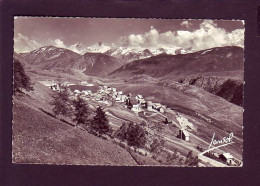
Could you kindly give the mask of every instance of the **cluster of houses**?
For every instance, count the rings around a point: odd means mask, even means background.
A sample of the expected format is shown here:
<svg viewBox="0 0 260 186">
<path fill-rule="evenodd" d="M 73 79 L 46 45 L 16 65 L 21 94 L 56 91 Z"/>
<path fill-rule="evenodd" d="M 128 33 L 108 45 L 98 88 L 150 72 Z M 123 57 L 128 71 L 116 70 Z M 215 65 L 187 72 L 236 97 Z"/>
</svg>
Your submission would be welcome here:
<svg viewBox="0 0 260 186">
<path fill-rule="evenodd" d="M 137 113 L 140 112 L 147 110 L 147 111 L 164 113 L 167 112 L 173 112 L 171 109 L 160 103 L 154 103 L 151 101 L 146 101 L 142 95 L 138 94 L 134 97 L 129 93 L 127 94 L 123 94 L 123 91 L 117 91 L 117 89 L 109 86 L 104 85 L 100 85 L 98 91 L 94 93 L 90 90 L 86 89 L 81 91 L 76 89 L 73 92 L 69 87 L 68 90 L 71 99 L 75 99 L 78 95 L 82 95 L 83 99 L 87 98 L 91 98 L 91 99 L 111 106 L 112 102 L 122 103 L 123 106 Z M 50 81 L 46 80 L 48 81 L 41 81 L 41 83 L 55 91 L 61 90 L 60 89 L 59 85 L 57 82 L 53 81 L 54 80 Z M 185 129 L 181 129 L 180 128 L 179 133 L 180 138 L 186 141 L 189 141 L 189 133 Z M 185 121 L 185 118 L 181 117 L 177 117 L 177 119 L 182 127 L 183 125 L 188 123 L 187 118 Z M 89 83 L 85 81 L 83 81 L 78 84 L 91 87 L 96 86 L 93 84 Z M 63 82 L 61 85 L 65 86 L 76 85 L 68 82 Z"/>
</svg>

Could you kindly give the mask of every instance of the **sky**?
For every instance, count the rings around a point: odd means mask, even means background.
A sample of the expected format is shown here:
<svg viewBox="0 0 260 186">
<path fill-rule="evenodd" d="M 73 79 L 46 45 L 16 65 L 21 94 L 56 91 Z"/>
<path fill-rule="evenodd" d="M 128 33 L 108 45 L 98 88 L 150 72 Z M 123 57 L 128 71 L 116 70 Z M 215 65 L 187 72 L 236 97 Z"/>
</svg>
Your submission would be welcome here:
<svg viewBox="0 0 260 186">
<path fill-rule="evenodd" d="M 76 52 L 75 44 L 79 42 L 86 48 L 100 42 L 112 47 L 117 46 L 145 48 L 168 47 L 174 47 L 191 48 L 195 50 L 201 50 L 209 48 L 225 46 L 244 46 L 244 22 L 239 20 L 195 20 L 173 19 L 144 19 L 122 18 L 84 18 L 38 17 L 14 17 L 14 50 L 18 53 L 28 52 L 44 46 L 53 46 L 70 49 Z"/>
</svg>

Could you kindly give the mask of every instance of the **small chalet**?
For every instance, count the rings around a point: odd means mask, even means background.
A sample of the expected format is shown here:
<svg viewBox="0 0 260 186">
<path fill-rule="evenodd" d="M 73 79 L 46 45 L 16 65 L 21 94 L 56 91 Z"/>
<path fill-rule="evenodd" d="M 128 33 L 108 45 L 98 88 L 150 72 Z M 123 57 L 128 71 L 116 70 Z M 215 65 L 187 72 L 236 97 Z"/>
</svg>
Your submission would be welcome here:
<svg viewBox="0 0 260 186">
<path fill-rule="evenodd" d="M 152 101 L 147 101 L 147 110 L 149 111 L 153 111 L 153 106 Z"/>
<path fill-rule="evenodd" d="M 102 96 L 98 94 L 95 96 L 95 100 L 98 101 L 102 100 Z"/>
<path fill-rule="evenodd" d="M 179 131 L 179 135 L 180 139 L 182 139 L 186 141 L 189 141 L 190 136 L 188 132 L 188 131 L 181 129 Z"/>
<path fill-rule="evenodd" d="M 135 104 L 135 106 L 134 104 L 131 110 L 135 112 L 141 112 L 142 110 L 141 106 L 139 104 Z"/>
<path fill-rule="evenodd" d="M 84 90 L 82 91 L 83 95 L 88 95 L 89 94 L 87 90 Z"/>
<path fill-rule="evenodd" d="M 162 113 L 166 112 L 164 111 L 166 110 L 162 107 L 158 108 L 158 111 Z"/>
<path fill-rule="evenodd" d="M 143 99 L 143 96 L 141 95 L 137 95 L 135 98 L 138 100 Z"/>
<path fill-rule="evenodd" d="M 219 154 L 219 158 L 223 161 L 224 161 L 228 164 L 232 164 L 234 159 L 234 157 L 229 153 L 224 153 L 220 155 Z"/>
<path fill-rule="evenodd" d="M 81 92 L 80 91 L 76 89 L 77 90 L 74 90 L 75 95 L 76 94 L 80 94 Z"/>
<path fill-rule="evenodd" d="M 117 102 L 125 102 L 123 101 L 122 100 L 122 95 L 118 95 L 115 100 Z"/>
<path fill-rule="evenodd" d="M 83 81 L 79 84 L 82 85 L 88 85 L 88 82 L 87 81 Z"/>
</svg>

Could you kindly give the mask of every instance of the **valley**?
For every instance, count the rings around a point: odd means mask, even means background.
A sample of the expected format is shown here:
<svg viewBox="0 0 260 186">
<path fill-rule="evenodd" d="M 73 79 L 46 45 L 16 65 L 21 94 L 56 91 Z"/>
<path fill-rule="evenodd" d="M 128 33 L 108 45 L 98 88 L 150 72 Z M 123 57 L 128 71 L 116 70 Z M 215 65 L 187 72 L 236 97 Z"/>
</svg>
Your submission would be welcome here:
<svg viewBox="0 0 260 186">
<path fill-rule="evenodd" d="M 160 153 L 156 159 L 149 155 L 143 156 L 135 152 L 126 150 L 127 147 L 121 148 L 113 138 L 108 137 L 104 140 L 85 132 L 79 128 L 74 128 L 75 123 L 69 118 L 63 118 L 64 122 L 45 113 L 52 113 L 52 109 L 49 103 L 55 91 L 40 82 L 44 81 L 74 84 L 67 87 L 72 91 L 71 98 L 76 99 L 75 89 L 79 91 L 93 112 L 99 106 L 103 107 L 114 133 L 124 123 L 131 122 L 139 124 L 145 122 L 148 128 L 149 137 L 159 136 L 165 141 L 164 150 L 171 153 L 177 150 L 184 159 L 191 150 L 196 157 L 208 148 L 214 133 L 216 138 L 220 139 L 232 133 L 234 134 L 233 144 L 226 146 L 215 151 L 219 154 L 228 152 L 238 161 L 242 162 L 243 139 L 243 49 L 238 47 L 220 47 L 192 53 L 172 55 L 165 53 L 154 56 L 150 55 L 146 58 L 130 61 L 108 55 L 107 50 L 103 53 L 86 53 L 82 55 L 63 49 L 52 47 L 44 47 L 26 54 L 15 54 L 15 58 L 20 59 L 25 65 L 25 69 L 34 84 L 34 91 L 28 93 L 24 96 L 14 97 L 14 128 L 13 135 L 15 139 L 13 145 L 14 163 L 40 163 L 108 165 L 138 165 L 133 156 L 139 160 L 139 165 L 155 165 L 166 166 L 166 153 Z M 124 100 L 117 101 L 118 94 L 125 98 L 130 93 L 132 102 L 143 99 L 149 106 L 142 106 L 139 102 L 132 105 L 139 105 L 136 110 L 127 108 Z M 183 130 L 188 131 L 189 141 L 181 139 L 178 134 Z M 174 160 L 170 166 L 181 166 Z M 91 91 L 90 95 L 84 95 L 83 90 Z M 206 163 L 200 162 L 200 166 L 213 166 Z M 83 81 L 94 86 L 82 86 Z M 156 105 L 160 105 L 163 110 L 155 110 Z M 100 93 L 100 90 L 107 91 L 110 86 L 109 93 Z M 138 94 L 143 97 L 137 99 Z M 153 107 L 150 110 L 149 103 Z M 166 117 L 169 123 L 165 123 Z M 112 91 L 113 87 L 117 91 Z M 40 145 L 41 149 L 36 148 Z M 38 150 L 39 154 L 34 153 Z M 76 152 L 74 156 L 72 152 Z"/>
</svg>

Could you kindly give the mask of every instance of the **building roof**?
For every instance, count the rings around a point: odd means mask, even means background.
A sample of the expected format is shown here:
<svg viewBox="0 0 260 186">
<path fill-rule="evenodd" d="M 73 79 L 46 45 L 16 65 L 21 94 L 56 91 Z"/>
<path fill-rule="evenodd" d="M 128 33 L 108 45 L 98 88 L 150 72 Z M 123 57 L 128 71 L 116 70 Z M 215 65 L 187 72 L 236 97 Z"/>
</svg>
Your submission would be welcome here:
<svg viewBox="0 0 260 186">
<path fill-rule="evenodd" d="M 227 159 L 232 159 L 234 157 L 229 153 L 223 153 L 223 156 Z"/>
<path fill-rule="evenodd" d="M 190 136 L 188 132 L 189 131 L 183 130 L 182 131 L 185 136 Z"/>
<path fill-rule="evenodd" d="M 76 90 L 78 89 L 74 90 L 74 92 L 80 93 L 80 90 Z"/>
<path fill-rule="evenodd" d="M 140 98 L 141 100 L 143 97 L 143 96 L 139 94 L 138 93 L 136 97 Z"/>
</svg>

